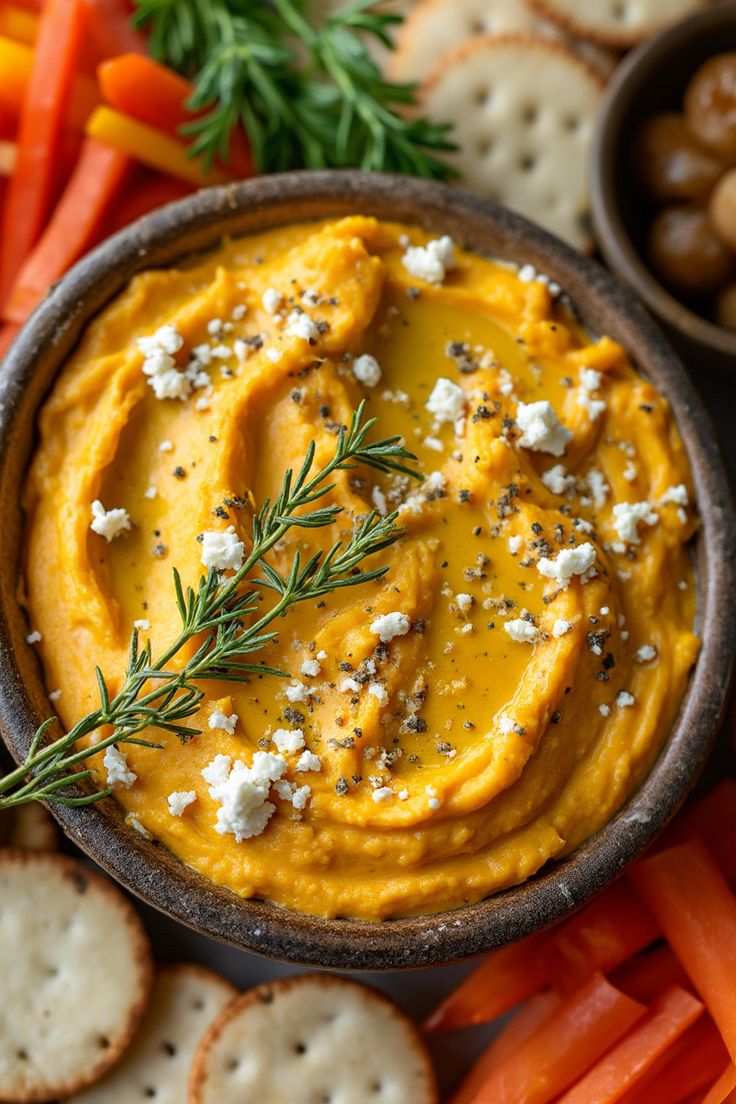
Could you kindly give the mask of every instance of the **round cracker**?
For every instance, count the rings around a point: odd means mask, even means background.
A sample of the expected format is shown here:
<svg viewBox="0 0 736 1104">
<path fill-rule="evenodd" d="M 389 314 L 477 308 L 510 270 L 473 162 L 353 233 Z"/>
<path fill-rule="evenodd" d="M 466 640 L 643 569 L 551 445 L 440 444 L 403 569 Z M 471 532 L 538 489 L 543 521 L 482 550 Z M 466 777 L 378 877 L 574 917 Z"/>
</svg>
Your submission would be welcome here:
<svg viewBox="0 0 736 1104">
<path fill-rule="evenodd" d="M 590 144 L 603 91 L 603 79 L 573 51 L 539 36 L 479 36 L 444 57 L 429 77 L 422 90 L 423 107 L 433 118 L 454 124 L 453 137 L 460 149 L 448 158 L 460 172 L 464 184 L 478 194 L 513 209 L 582 250 L 592 249 L 592 239 L 588 225 L 587 166 Z"/>
<path fill-rule="evenodd" d="M 710 0 L 585 0 L 585 4 L 577 0 L 526 0 L 536 11 L 557 23 L 569 32 L 605 46 L 625 49 L 660 31 L 666 27 L 709 5 Z"/>
<path fill-rule="evenodd" d="M 136 1031 L 150 994 L 152 967 L 150 946 L 141 921 L 125 897 L 104 876 L 67 856 L 10 849 L 0 852 L 0 974 L 3 1000 L 0 1004 L 0 1100 L 16 1102 L 44 1101 L 68 1095 L 95 1081 L 117 1060 Z"/>
<path fill-rule="evenodd" d="M 414 1023 L 388 998 L 359 983 L 336 976 L 315 974 L 284 978 L 249 991 L 226 1008 L 204 1039 L 194 1059 L 188 1104 L 310 1104 L 327 1100 L 340 1104 L 437 1104 L 438 1095 L 434 1071 L 425 1046 Z"/>
<path fill-rule="evenodd" d="M 186 1099 L 188 1082 L 193 1056 L 206 1031 L 222 1011 L 237 995 L 237 989 L 214 972 L 195 964 L 180 964 L 161 968 L 157 973 L 148 1008 L 133 1041 L 115 1067 L 100 1081 L 86 1090 L 69 1098 L 68 1104 L 139 1104 L 147 1098 L 155 1099 L 158 1104 L 182 1104 Z"/>
</svg>

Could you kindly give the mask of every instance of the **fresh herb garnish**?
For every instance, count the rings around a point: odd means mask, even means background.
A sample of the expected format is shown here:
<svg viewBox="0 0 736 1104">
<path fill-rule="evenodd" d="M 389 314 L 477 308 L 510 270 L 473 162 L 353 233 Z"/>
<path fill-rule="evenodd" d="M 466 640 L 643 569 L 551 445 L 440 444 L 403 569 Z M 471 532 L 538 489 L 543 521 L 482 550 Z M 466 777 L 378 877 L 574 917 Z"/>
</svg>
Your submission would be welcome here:
<svg viewBox="0 0 736 1104">
<path fill-rule="evenodd" d="M 56 718 L 48 718 L 36 731 L 24 763 L 0 779 L 0 810 L 38 799 L 69 806 L 87 805 L 111 794 L 110 788 L 81 796 L 69 795 L 68 787 L 92 777 L 93 771 L 83 766 L 85 760 L 114 744 L 138 744 L 155 749 L 162 746 L 140 737 L 149 727 L 169 732 L 185 741 L 201 731 L 183 723 L 197 711 L 206 693 L 198 683 L 208 679 L 245 683 L 254 675 L 290 676 L 276 668 L 244 659 L 276 640 L 279 634 L 269 626 L 297 604 L 383 577 L 386 567 L 362 571 L 361 562 L 393 544 L 404 530 L 396 525 L 397 511 L 383 518 L 374 510 L 356 522 L 351 538 L 303 562 L 296 551 L 289 573 L 282 576 L 263 558 L 292 528 L 320 528 L 332 524 L 344 508 L 338 505 L 313 506 L 336 486 L 328 481 L 333 472 L 363 465 L 382 472 L 422 477 L 403 462 L 417 459 L 402 446 L 399 436 L 370 443 L 366 438 L 376 419 L 364 420 L 364 401 L 352 416 L 350 427 L 341 427 L 332 460 L 313 473 L 315 446 L 311 442 L 298 475 L 286 471 L 277 499 L 265 502 L 252 519 L 252 547 L 238 571 L 225 580 L 211 567 L 195 588 L 183 587 L 178 571 L 174 570 L 175 598 L 182 622 L 179 636 L 154 660 L 149 639 L 141 648 L 137 628 L 132 632 L 128 665 L 121 690 L 111 698 L 103 673 L 96 669 L 101 705 L 75 724 L 67 734 L 46 745 L 43 740 Z M 113 730 L 91 746 L 77 749 L 77 741 L 107 726 Z M 179 669 L 169 665 L 192 640 L 197 640 L 195 652 Z M 263 591 L 275 593 L 275 602 L 261 614 Z"/>
<path fill-rule="evenodd" d="M 415 85 L 384 80 L 365 43 L 371 40 L 391 48 L 390 30 L 402 17 L 382 9 L 380 0 L 355 0 L 314 27 L 309 18 L 309 0 L 136 0 L 135 24 L 150 31 L 149 48 L 155 57 L 193 79 L 196 91 L 186 106 L 205 115 L 185 125 L 182 131 L 193 138 L 192 155 L 204 155 L 206 165 L 218 157 L 226 163 L 232 131 L 242 123 L 249 138 L 257 171 L 277 171 L 295 168 L 355 167 L 443 179 L 455 176 L 454 170 L 438 156 L 455 148 L 448 138 L 450 127 L 416 115 Z"/>
</svg>

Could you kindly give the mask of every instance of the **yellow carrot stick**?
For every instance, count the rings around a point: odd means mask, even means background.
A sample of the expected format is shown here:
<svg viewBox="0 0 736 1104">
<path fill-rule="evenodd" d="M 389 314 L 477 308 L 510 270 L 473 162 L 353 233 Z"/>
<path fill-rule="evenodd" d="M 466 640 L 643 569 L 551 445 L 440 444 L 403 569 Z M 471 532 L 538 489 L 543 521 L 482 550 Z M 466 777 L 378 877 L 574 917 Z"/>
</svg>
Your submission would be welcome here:
<svg viewBox="0 0 736 1104">
<path fill-rule="evenodd" d="M 205 170 L 200 160 L 190 158 L 183 143 L 118 111 L 103 106 L 96 109 L 88 121 L 86 128 L 87 135 L 108 144 L 148 167 L 194 184 L 200 187 L 230 182 L 234 177 L 216 168 Z"/>
<path fill-rule="evenodd" d="M 5 5 L 0 8 L 0 34 L 21 43 L 31 46 L 35 43 L 38 30 L 38 17 L 31 12 L 12 5 Z"/>
<path fill-rule="evenodd" d="M 31 75 L 34 52 L 30 46 L 0 34 L 0 108 L 14 120 L 19 117 L 26 88 Z M 68 122 L 70 127 L 76 130 L 81 130 L 90 114 L 99 101 L 99 95 L 95 81 L 83 74 L 77 74 L 73 81 L 70 97 L 68 113 Z"/>
</svg>

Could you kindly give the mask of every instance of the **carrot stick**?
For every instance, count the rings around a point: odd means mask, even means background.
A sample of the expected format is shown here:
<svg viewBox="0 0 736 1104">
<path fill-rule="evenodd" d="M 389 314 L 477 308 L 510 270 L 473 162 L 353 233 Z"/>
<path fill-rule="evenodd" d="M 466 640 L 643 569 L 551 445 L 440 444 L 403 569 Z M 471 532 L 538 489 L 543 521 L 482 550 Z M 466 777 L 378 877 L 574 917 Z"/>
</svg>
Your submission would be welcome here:
<svg viewBox="0 0 736 1104">
<path fill-rule="evenodd" d="M 709 849 L 713 848 L 722 837 L 730 835 L 736 828 L 736 780 L 728 778 L 723 780 L 710 790 L 705 796 L 689 805 L 680 813 L 666 830 L 658 842 L 658 850 L 685 842 L 695 836 L 702 837 Z"/>
<path fill-rule="evenodd" d="M 615 1104 L 652 1066 L 657 1059 L 702 1014 L 703 1006 L 698 1000 L 684 990 L 674 987 L 665 992 L 654 1004 L 647 1016 L 560 1099 L 559 1104 Z"/>
<path fill-rule="evenodd" d="M 192 192 L 192 187 L 178 180 L 156 174 L 126 189 L 125 193 L 111 211 L 102 228 L 105 236 L 114 233 L 154 210 L 168 203 L 184 197 Z"/>
<path fill-rule="evenodd" d="M 157 170 L 194 184 L 199 187 L 232 181 L 231 176 L 216 168 L 205 171 L 200 160 L 189 158 L 185 144 L 108 107 L 101 107 L 96 109 L 87 124 L 86 134 L 112 146 L 150 168 Z"/>
<path fill-rule="evenodd" d="M 559 927 L 551 936 L 541 954 L 541 962 L 548 981 L 562 993 L 571 992 L 596 970 L 609 971 L 653 942 L 659 934 L 657 924 L 630 885 L 623 881 L 616 882 L 589 905 Z"/>
<path fill-rule="evenodd" d="M 20 326 L 16 324 L 11 324 L 3 325 L 0 322 L 0 363 L 6 355 L 20 330 Z"/>
<path fill-rule="evenodd" d="M 146 54 L 146 41 L 143 35 L 133 27 L 130 11 L 122 0 L 82 0 L 88 12 L 89 22 L 89 37 L 99 59 L 105 59 L 121 53 L 135 53 Z"/>
<path fill-rule="evenodd" d="M 0 143 L 0 176 L 10 177 L 15 170 L 17 162 L 17 147 L 16 143 L 2 140 Z"/>
<path fill-rule="evenodd" d="M 610 974 L 610 980 L 619 988 L 633 998 L 647 1004 L 651 1003 L 663 991 L 676 985 L 689 991 L 692 987 L 686 972 L 668 946 L 661 946 L 624 963 Z"/>
<path fill-rule="evenodd" d="M 23 101 L 18 139 L 18 159 L 5 204 L 0 261 L 0 304 L 4 300 L 21 265 L 41 233 L 52 199 L 62 133 L 83 26 L 81 0 L 49 0 L 41 13 L 38 39 L 31 76 Z"/>
<path fill-rule="evenodd" d="M 20 116 L 26 89 L 30 81 L 34 60 L 34 51 L 25 44 L 0 36 L 0 109 L 9 117 L 17 121 Z M 78 73 L 73 79 L 67 114 L 68 125 L 77 130 L 82 129 L 88 117 L 99 102 L 99 95 L 96 84 L 92 79 Z"/>
<path fill-rule="evenodd" d="M 489 1022 L 545 987 L 545 979 L 538 962 L 538 954 L 548 937 L 545 933 L 541 933 L 490 954 L 424 1021 L 423 1030 L 428 1033 L 451 1030 L 470 1025 Z"/>
<path fill-rule="evenodd" d="M 728 1053 L 710 1017 L 706 1015 L 700 1017 L 658 1060 L 648 1073 L 622 1099 L 621 1104 L 678 1104 L 700 1090 L 701 1095 L 719 1075 L 728 1061 Z"/>
<path fill-rule="evenodd" d="M 703 1099 L 702 1104 L 736 1104 L 736 1067 L 732 1063 L 725 1070 Z"/>
<path fill-rule="evenodd" d="M 185 107 L 194 92 L 194 85 L 171 70 L 149 58 L 134 54 L 124 54 L 106 61 L 98 67 L 97 76 L 104 100 L 112 107 L 175 138 L 181 138 L 181 127 L 200 117 L 203 112 L 193 113 Z M 246 138 L 240 130 L 232 135 L 229 159 L 222 165 L 238 177 L 249 177 L 253 171 L 252 161 Z"/>
<path fill-rule="evenodd" d="M 472 1104 L 545 1104 L 555 1099 L 597 1062 L 646 1012 L 646 1008 L 612 986 L 601 974 L 597 973 L 563 1003 L 514 1054 L 493 1071 L 473 1099 Z"/>
<path fill-rule="evenodd" d="M 556 1010 L 561 1003 L 561 998 L 551 991 L 535 994 L 526 1002 L 517 1014 L 512 1017 L 474 1064 L 451 1098 L 448 1104 L 470 1104 L 493 1070 L 502 1064 L 521 1047 Z"/>
<path fill-rule="evenodd" d="M 666 850 L 638 863 L 630 872 L 630 877 L 660 923 L 667 939 L 703 999 L 721 1034 L 732 1059 L 736 1061 L 736 899 L 713 859 L 699 840 Z"/>
<path fill-rule="evenodd" d="M 129 161 L 124 155 L 92 139 L 86 139 L 78 161 L 44 234 L 22 267 L 3 310 L 5 321 L 23 323 L 50 288 L 87 248 L 99 223 L 121 187 L 129 168 Z"/>
<path fill-rule="evenodd" d="M 16 41 L 32 46 L 35 42 L 38 31 L 38 19 L 35 14 L 24 9 L 11 5 L 0 7 L 0 35 L 6 36 Z"/>
</svg>

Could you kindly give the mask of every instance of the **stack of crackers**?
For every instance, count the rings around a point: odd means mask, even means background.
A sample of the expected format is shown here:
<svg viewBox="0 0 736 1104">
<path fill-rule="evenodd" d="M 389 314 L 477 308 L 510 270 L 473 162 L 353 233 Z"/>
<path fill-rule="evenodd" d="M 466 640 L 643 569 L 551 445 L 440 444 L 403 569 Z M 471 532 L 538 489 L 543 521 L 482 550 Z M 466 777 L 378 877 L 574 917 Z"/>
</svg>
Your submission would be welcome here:
<svg viewBox="0 0 736 1104">
<path fill-rule="evenodd" d="M 519 212 L 586 253 L 594 248 L 588 219 L 587 166 L 591 140 L 604 89 L 623 51 L 708 4 L 707 0 L 424 0 L 387 0 L 387 6 L 406 15 L 396 37 L 396 50 L 383 61 L 388 77 L 418 82 L 423 109 L 434 119 L 451 123 L 459 150 L 449 158 L 458 170 L 461 184 L 483 196 Z M 343 6 L 345 0 L 333 0 L 331 7 Z"/>
<path fill-rule="evenodd" d="M 108 879 L 84 862 L 56 853 L 56 828 L 41 806 L 27 806 L 0 826 L 0 1102 L 10 1104 L 64 1100 L 78 1104 L 136 1104 L 149 1099 L 161 1104 L 340 1104 L 438 1104 L 438 1092 L 431 1061 L 415 1025 L 386 997 L 363 985 L 343 978 L 317 974 L 288 977 L 241 994 L 225 979 L 195 963 L 155 967 L 147 934 L 132 904 Z"/>
</svg>

